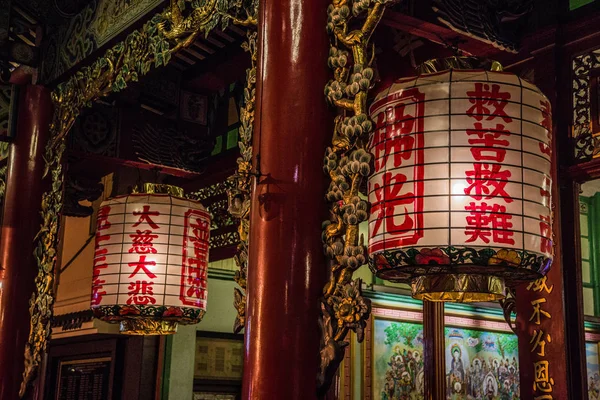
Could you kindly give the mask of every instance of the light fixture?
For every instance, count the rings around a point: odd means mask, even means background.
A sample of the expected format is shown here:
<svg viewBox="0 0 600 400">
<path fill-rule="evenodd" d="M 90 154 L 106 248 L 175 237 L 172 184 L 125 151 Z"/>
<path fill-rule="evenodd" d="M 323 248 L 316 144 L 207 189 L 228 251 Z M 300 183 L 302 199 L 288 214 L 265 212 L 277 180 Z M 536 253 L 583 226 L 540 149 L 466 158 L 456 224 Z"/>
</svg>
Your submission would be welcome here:
<svg viewBox="0 0 600 400">
<path fill-rule="evenodd" d="M 167 185 L 145 184 L 141 193 L 116 197 L 102 202 L 98 213 L 93 277 L 92 308 L 96 317 L 109 322 L 120 322 L 121 333 L 146 335 L 155 334 L 168 334 L 176 332 L 177 324 L 194 324 L 201 320 L 206 310 L 207 288 L 207 267 L 209 246 L 210 216 L 200 203 L 183 198 L 183 190 Z"/>
<path fill-rule="evenodd" d="M 434 301 L 492 301 L 504 298 L 506 283 L 535 280 L 545 275 L 550 266 L 553 254 L 551 198 L 551 139 L 552 121 L 549 101 L 538 88 L 514 74 L 502 71 L 497 62 L 484 67 L 475 59 L 452 58 L 428 62 L 420 76 L 398 80 L 377 96 L 369 111 L 377 126 L 371 139 L 370 149 L 375 157 L 374 172 L 369 181 L 369 199 L 371 206 L 369 221 L 369 248 L 371 268 L 378 277 L 391 281 L 411 283 L 413 297 Z"/>
</svg>

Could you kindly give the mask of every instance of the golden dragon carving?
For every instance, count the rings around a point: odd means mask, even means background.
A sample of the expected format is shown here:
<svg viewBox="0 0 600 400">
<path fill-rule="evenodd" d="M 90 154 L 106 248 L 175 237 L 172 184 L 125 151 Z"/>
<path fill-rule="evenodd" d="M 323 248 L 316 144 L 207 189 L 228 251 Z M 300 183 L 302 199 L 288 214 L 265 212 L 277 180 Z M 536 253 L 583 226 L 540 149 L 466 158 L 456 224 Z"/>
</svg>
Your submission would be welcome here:
<svg viewBox="0 0 600 400">
<path fill-rule="evenodd" d="M 329 103 L 337 108 L 331 147 L 327 148 L 324 160 L 324 169 L 330 178 L 330 184 L 325 197 L 330 203 L 330 219 L 324 222 L 323 236 L 324 248 L 331 265 L 330 279 L 323 289 L 320 324 L 322 334 L 320 355 L 321 361 L 318 377 L 319 393 L 326 393 L 341 361 L 348 342 L 344 340 L 350 330 L 356 331 L 358 342 L 363 340 L 365 326 L 370 314 L 370 301 L 362 296 L 360 279 L 352 280 L 354 271 L 366 262 L 367 253 L 363 236 L 359 237 L 359 224 L 368 219 L 369 204 L 365 199 L 364 182 L 371 173 L 370 165 L 372 157 L 367 148 L 369 137 L 374 125 L 367 115 L 367 95 L 373 84 L 374 72 L 372 68 L 374 49 L 369 53 L 370 39 L 391 0 L 333 0 L 328 9 L 327 31 L 332 36 L 328 64 L 333 71 L 333 79 L 325 86 L 325 94 Z"/>
<path fill-rule="evenodd" d="M 178 4 L 178 0 L 171 0 L 170 8 L 163 14 L 164 20 L 157 25 L 159 33 L 167 39 L 176 41 L 176 45 L 172 51 L 176 51 L 182 48 L 188 47 L 194 42 L 198 35 L 204 31 L 208 34 L 212 28 L 205 29 L 213 20 L 216 14 L 216 10 L 217 0 L 207 0 L 202 6 L 194 7 L 188 17 L 184 15 Z M 166 26 L 171 28 L 167 30 Z"/>
</svg>

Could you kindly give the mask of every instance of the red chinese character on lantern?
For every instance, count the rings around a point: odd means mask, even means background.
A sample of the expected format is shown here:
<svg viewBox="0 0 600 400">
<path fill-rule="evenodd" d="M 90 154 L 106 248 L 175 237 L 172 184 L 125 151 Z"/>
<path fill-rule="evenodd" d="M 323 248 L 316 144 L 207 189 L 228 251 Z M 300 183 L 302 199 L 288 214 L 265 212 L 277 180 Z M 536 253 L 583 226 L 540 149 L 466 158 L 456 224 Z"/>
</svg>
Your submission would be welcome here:
<svg viewBox="0 0 600 400">
<path fill-rule="evenodd" d="M 551 254 L 553 249 L 552 246 L 551 236 L 550 221 L 550 216 L 544 215 L 539 215 L 541 220 L 539 224 L 541 237 L 540 247 L 540 251 L 544 253 Z"/>
<path fill-rule="evenodd" d="M 194 257 L 187 260 L 188 264 L 187 280 L 188 288 L 186 293 L 187 297 L 199 298 L 204 298 L 207 275 L 207 263 L 209 245 L 208 238 L 209 230 L 208 221 L 196 219 L 196 224 L 191 224 L 193 235 L 189 240 L 193 243 L 194 251 Z"/>
<path fill-rule="evenodd" d="M 473 166 L 474 169 L 466 172 L 468 187 L 464 189 L 464 193 L 476 200 L 487 199 L 491 199 L 495 197 L 503 197 L 506 203 L 512 202 L 513 200 L 506 191 L 505 187 L 511 174 L 510 170 L 502 170 L 502 165 L 498 164 L 490 164 L 474 163 Z"/>
<path fill-rule="evenodd" d="M 481 122 L 487 115 L 487 120 L 492 120 L 498 117 L 502 118 L 506 123 L 512 122 L 512 118 L 509 117 L 504 110 L 511 96 L 510 92 L 500 92 L 500 85 L 483 83 L 475 83 L 475 90 L 466 92 L 469 98 L 469 102 L 474 105 L 467 110 L 467 115 Z"/>
<path fill-rule="evenodd" d="M 540 187 L 540 194 L 543 198 L 547 200 L 547 205 L 550 205 L 551 191 L 550 193 L 551 181 L 547 176 L 544 176 L 544 181 L 542 187 L 541 189 Z M 544 189 L 547 188 L 549 189 Z"/>
<path fill-rule="evenodd" d="M 160 213 L 157 211 L 150 211 L 150 205 L 143 205 L 143 211 L 139 212 L 135 211 L 133 213 L 134 216 L 139 216 L 138 222 L 136 222 L 132 227 L 136 227 L 143 223 L 147 223 L 152 229 L 157 229 L 160 227 L 150 218 L 153 217 L 159 216 Z"/>
<path fill-rule="evenodd" d="M 186 292 L 186 296 L 190 298 L 204 299 L 205 290 L 206 286 L 207 275 L 206 262 L 198 262 L 198 258 L 190 262 L 191 265 L 188 267 L 187 278 L 187 283 L 188 287 Z M 193 261 L 197 265 L 201 265 L 201 267 L 191 267 Z"/>
<path fill-rule="evenodd" d="M 424 135 L 425 95 L 415 87 L 391 94 L 373 104 L 373 109 L 382 107 L 376 118 L 376 130 L 371 146 L 375 155 L 375 173 L 377 177 L 369 183 L 369 199 L 372 204 L 370 220 L 370 236 L 369 251 L 376 251 L 401 245 L 415 244 L 423 237 L 424 171 L 424 158 L 425 146 Z M 385 241 L 381 234 L 385 232 L 386 236 Z"/>
<path fill-rule="evenodd" d="M 193 236 L 191 239 L 195 245 L 200 243 L 207 244 L 209 239 L 209 229 L 210 231 L 209 221 L 204 219 L 196 218 L 194 222 L 189 224 L 192 229 Z"/>
<path fill-rule="evenodd" d="M 102 290 L 103 288 L 103 284 L 107 282 L 106 281 L 101 279 L 97 276 L 95 276 L 94 275 L 92 284 L 93 286 L 93 290 L 91 302 L 91 305 L 98 305 L 102 302 L 103 296 L 107 294 L 106 290 Z"/>
<path fill-rule="evenodd" d="M 129 297 L 127 301 L 127 304 L 145 305 L 150 304 L 156 304 L 156 299 L 152 296 L 154 296 L 153 289 L 153 282 L 150 282 L 137 280 L 130 283 L 128 287 L 128 293 Z"/>
<path fill-rule="evenodd" d="M 387 172 L 383 174 L 383 180 L 382 185 L 375 184 L 374 192 L 377 200 L 372 205 L 371 212 L 377 214 L 376 219 L 372 233 L 373 236 L 377 235 L 385 220 L 385 232 L 400 232 L 407 231 L 413 228 L 414 222 L 410 215 L 406 206 L 413 203 L 415 194 L 411 192 L 401 193 L 407 178 L 404 174 L 398 173 Z M 395 219 L 401 216 L 402 223 L 396 223 Z"/>
<path fill-rule="evenodd" d="M 99 305 L 101 302 L 103 297 L 107 292 L 103 290 L 103 284 L 107 282 L 100 277 L 102 270 L 107 268 L 106 257 L 108 250 L 102 246 L 102 242 L 109 241 L 111 236 L 101 232 L 110 228 L 111 224 L 109 220 L 110 210 L 110 206 L 106 206 L 99 209 L 97 222 L 96 241 L 94 256 L 93 281 L 93 287 L 91 303 L 93 305 Z"/>
<path fill-rule="evenodd" d="M 486 243 L 490 243 L 490 237 L 492 238 L 492 242 L 506 244 L 514 245 L 513 232 L 509 230 L 514 226 L 511 221 L 512 216 L 506 213 L 506 207 L 496 204 L 488 205 L 484 202 L 479 204 L 472 202 L 464 208 L 472 213 L 466 219 L 468 227 L 465 231 L 465 235 L 471 236 L 465 242 L 472 242 L 480 239 Z"/>
<path fill-rule="evenodd" d="M 546 99 L 540 102 L 542 114 L 542 118 L 541 125 L 547 130 L 547 134 L 548 144 L 539 141 L 539 147 L 542 152 L 543 153 L 551 157 L 551 149 L 550 145 L 552 138 L 551 134 L 552 132 L 552 122 L 550 108 L 550 104 Z"/>
<path fill-rule="evenodd" d="M 132 241 L 132 246 L 129 250 L 129 253 L 135 253 L 140 254 L 138 261 L 128 263 L 129 266 L 134 268 L 129 278 L 137 276 L 140 272 L 152 279 L 157 277 L 149 267 L 155 267 L 157 263 L 153 260 L 147 260 L 145 255 L 150 253 L 154 254 L 157 252 L 153 245 L 152 241 L 158 237 L 158 235 L 154 235 L 151 230 L 136 230 L 136 234 L 130 234 Z M 144 205 L 141 212 L 134 211 L 133 215 L 139 217 L 138 220 L 132 227 L 136 227 L 144 223 L 148 225 L 153 229 L 157 229 L 160 227 L 151 219 L 160 215 L 159 211 L 151 211 L 149 205 Z M 134 285 L 148 287 L 151 292 L 152 288 L 152 282 L 140 281 L 130 283 L 130 291 Z M 136 302 L 135 304 L 148 304 Z"/>
<path fill-rule="evenodd" d="M 188 305 L 198 305 L 198 301 L 204 301 L 206 297 L 207 265 L 208 257 L 210 225 L 208 216 L 205 212 L 194 210 L 190 210 L 185 214 L 184 227 L 184 234 L 180 296 L 182 303 Z"/>
<path fill-rule="evenodd" d="M 477 136 L 477 138 L 469 138 L 468 143 L 472 145 L 482 146 L 480 147 L 472 147 L 470 150 L 473 156 L 476 161 L 488 161 L 503 162 L 506 155 L 506 149 L 498 146 L 507 147 L 509 144 L 508 140 L 500 139 L 501 136 L 510 136 L 510 132 L 504 129 L 504 125 L 497 124 L 495 129 L 489 128 L 483 128 L 481 123 L 474 123 L 474 129 L 467 130 L 467 134 L 470 136 Z"/>
<path fill-rule="evenodd" d="M 401 103 L 389 112 L 387 119 L 393 121 L 393 124 L 386 125 L 386 113 L 380 113 L 378 117 L 377 127 L 382 127 L 376 131 L 373 140 L 373 151 L 375 155 L 375 174 L 385 168 L 390 156 L 393 156 L 393 166 L 396 167 L 402 166 L 403 160 L 410 160 L 412 156 L 412 152 L 415 147 L 416 138 L 409 134 L 413 133 L 415 120 L 413 116 L 409 114 L 405 115 L 405 104 Z"/>
<path fill-rule="evenodd" d="M 97 243 L 95 250 L 94 260 L 93 275 L 93 282 L 92 305 L 97 305 L 101 302 L 103 295 L 105 295 L 107 291 L 103 291 L 103 284 L 107 282 L 100 278 L 103 269 L 109 268 L 106 262 L 106 255 L 108 252 L 108 250 L 104 248 L 100 248 Z M 107 240 L 111 236 L 105 235 L 106 239 L 100 239 L 103 240 Z"/>
<path fill-rule="evenodd" d="M 110 214 L 111 207 L 109 206 L 105 206 L 100 208 L 98 212 L 97 223 L 97 231 L 104 230 L 105 230 L 111 227 L 111 223 L 109 222 L 108 218 Z"/>
<path fill-rule="evenodd" d="M 137 229 L 135 234 L 128 235 L 132 238 L 132 246 L 129 250 L 129 254 L 135 252 L 139 254 L 147 254 L 149 253 L 156 254 L 157 250 L 153 246 L 153 240 L 159 237 L 158 235 L 152 234 L 152 230 L 146 230 L 142 231 Z"/>
<path fill-rule="evenodd" d="M 140 256 L 138 261 L 134 262 L 128 263 L 129 266 L 134 268 L 133 272 L 129 275 L 129 279 L 137 275 L 139 271 L 141 271 L 146 274 L 150 278 L 156 278 L 156 276 L 153 272 L 148 269 L 148 266 L 154 267 L 157 263 L 154 261 L 147 261 L 145 255 Z"/>
</svg>

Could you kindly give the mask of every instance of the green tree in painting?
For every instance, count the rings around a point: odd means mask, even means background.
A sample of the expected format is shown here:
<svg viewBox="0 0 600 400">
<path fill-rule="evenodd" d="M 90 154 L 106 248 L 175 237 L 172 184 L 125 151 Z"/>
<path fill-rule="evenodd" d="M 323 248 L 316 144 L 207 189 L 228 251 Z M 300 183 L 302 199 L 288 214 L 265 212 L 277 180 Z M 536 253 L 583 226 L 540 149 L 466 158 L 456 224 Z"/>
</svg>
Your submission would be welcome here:
<svg viewBox="0 0 600 400">
<path fill-rule="evenodd" d="M 516 336 L 508 334 L 496 334 L 496 342 L 498 346 L 498 351 L 503 360 L 507 355 L 514 354 L 518 351 L 518 341 Z"/>
<path fill-rule="evenodd" d="M 387 345 L 391 345 L 395 343 L 401 343 L 414 348 L 413 343 L 414 339 L 422 332 L 422 326 L 416 324 L 404 323 L 393 323 L 385 328 L 386 338 L 384 343 Z"/>
</svg>

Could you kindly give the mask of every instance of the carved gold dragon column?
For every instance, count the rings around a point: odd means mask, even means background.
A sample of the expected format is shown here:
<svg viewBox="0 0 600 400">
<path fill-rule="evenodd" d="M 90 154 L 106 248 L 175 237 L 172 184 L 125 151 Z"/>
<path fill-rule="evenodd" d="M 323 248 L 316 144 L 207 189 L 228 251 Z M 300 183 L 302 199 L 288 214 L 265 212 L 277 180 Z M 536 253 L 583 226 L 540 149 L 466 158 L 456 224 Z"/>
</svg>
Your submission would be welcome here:
<svg viewBox="0 0 600 400">
<path fill-rule="evenodd" d="M 192 0 L 190 9 L 180 9 L 177 0 L 171 0 L 170 6 L 162 13 L 157 14 L 141 28 L 129 34 L 125 40 L 116 44 L 90 66 L 81 69 L 65 82 L 57 86 L 52 96 L 55 107 L 55 114 L 50 130 L 51 138 L 47 146 L 45 155 L 46 167 L 45 176 L 51 176 L 51 188 L 43 196 L 41 210 L 43 221 L 36 239 L 35 257 L 38 265 L 38 274 L 35 281 L 36 288 L 30 300 L 31 327 L 25 350 L 25 366 L 20 392 L 22 398 L 37 375 L 51 330 L 50 325 L 54 300 L 53 284 L 57 250 L 60 214 L 63 202 L 63 155 L 65 148 L 65 138 L 78 115 L 84 107 L 89 107 L 96 99 L 124 89 L 130 81 L 136 81 L 153 67 L 161 67 L 168 63 L 173 53 L 192 44 L 201 33 L 207 34 L 220 23 L 223 30 L 230 20 L 223 15 L 231 8 L 240 7 L 237 0 Z"/>
<path fill-rule="evenodd" d="M 234 278 L 239 287 L 234 289 L 234 303 L 237 313 L 233 328 L 234 333 L 238 333 L 244 328 L 246 320 L 246 280 L 248 264 L 249 217 L 251 201 L 252 165 L 252 139 L 254 126 L 257 48 L 256 42 L 258 34 L 254 29 L 257 25 L 258 2 L 256 1 L 246 8 L 247 18 L 243 20 L 230 16 L 232 23 L 248 27 L 247 39 L 242 45 L 243 49 L 251 54 L 251 66 L 246 71 L 246 79 L 244 93 L 244 104 L 241 110 L 240 120 L 241 124 L 239 131 L 241 139 L 238 143 L 240 150 L 240 156 L 237 160 L 238 167 L 236 173 L 228 179 L 229 188 L 228 193 L 229 205 L 228 210 L 233 217 L 239 219 L 238 233 L 239 237 L 239 243 L 236 250 L 235 263 L 238 268 Z"/>
<path fill-rule="evenodd" d="M 329 281 L 324 288 L 321 304 L 322 315 L 320 322 L 322 333 L 320 370 L 318 376 L 318 383 L 321 393 L 327 390 L 344 355 L 344 350 L 348 343 L 345 339 L 349 330 L 355 331 L 359 342 L 363 340 L 365 326 L 370 314 L 370 301 L 362 296 L 360 279 L 352 280 L 353 272 L 367 261 L 367 253 L 363 236 L 359 237 L 359 224 L 368 219 L 369 204 L 365 199 L 365 183 L 370 174 L 372 157 L 367 148 L 370 134 L 373 130 L 374 125 L 367 115 L 367 99 L 369 90 L 373 87 L 374 72 L 372 68 L 374 48 L 370 48 L 370 39 L 386 8 L 393 0 L 334 0 L 328 8 L 327 30 L 331 36 L 331 46 L 327 65 L 333 70 L 333 79 L 325 86 L 325 94 L 329 103 L 338 109 L 331 147 L 327 148 L 324 160 L 324 171 L 332 178 L 325 197 L 330 203 L 331 218 L 324 222 L 323 237 L 325 251 L 331 266 L 331 273 Z"/>
</svg>

